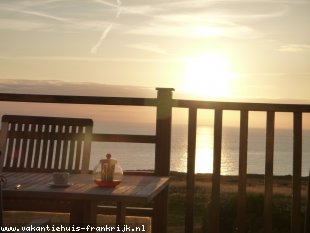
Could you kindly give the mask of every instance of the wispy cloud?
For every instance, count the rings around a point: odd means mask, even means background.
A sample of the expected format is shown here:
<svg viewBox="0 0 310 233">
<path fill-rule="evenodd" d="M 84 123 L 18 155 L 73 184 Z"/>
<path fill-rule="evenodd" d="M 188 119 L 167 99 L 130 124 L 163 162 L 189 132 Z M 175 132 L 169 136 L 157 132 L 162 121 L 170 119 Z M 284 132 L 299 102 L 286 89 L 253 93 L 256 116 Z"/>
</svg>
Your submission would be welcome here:
<svg viewBox="0 0 310 233">
<path fill-rule="evenodd" d="M 237 4 L 240 1 L 207 1 L 203 0 L 191 1 L 178 1 L 166 2 L 152 5 L 151 11 L 147 5 L 126 6 L 123 11 L 126 14 L 137 12 L 142 9 L 143 15 L 147 15 L 146 23 L 136 25 L 127 30 L 126 33 L 133 34 L 169 37 L 200 38 L 218 37 L 241 38 L 258 38 L 262 36 L 262 32 L 259 31 L 248 22 L 255 20 L 264 20 L 272 18 L 276 18 L 284 16 L 288 12 L 288 7 L 284 4 L 268 4 L 268 6 L 257 4 L 255 8 L 248 2 L 244 2 L 243 5 Z"/>
<path fill-rule="evenodd" d="M 2 25 L 2 29 L 18 30 L 22 31 L 29 30 L 46 30 L 46 29 L 64 32 L 68 32 L 86 30 L 102 30 L 102 25 L 111 24 L 111 23 L 108 19 L 102 20 L 104 19 L 98 20 L 96 14 L 91 18 L 87 17 L 83 18 L 82 14 L 78 12 L 72 13 L 74 12 L 70 11 L 66 14 L 62 14 L 57 10 L 62 7 L 63 1 L 57 0 L 51 0 L 47 1 L 24 1 L 18 2 L 0 3 L 0 14 L 2 11 L 2 18 L 0 15 L 0 22 L 3 21 L 10 22 L 11 19 L 12 24 L 8 23 L 5 27 Z M 40 27 L 33 26 L 37 23 L 40 24 Z M 19 13 L 18 17 L 15 16 Z"/>
<path fill-rule="evenodd" d="M 26 22 L 22 20 L 3 18 L 0 21 L 0 29 L 10 30 L 25 31 L 41 29 L 48 28 L 48 24 L 42 22 L 38 22 L 30 21 Z"/>
<path fill-rule="evenodd" d="M 124 85 L 111 85 L 99 83 L 87 82 L 68 82 L 56 80 L 50 80 L 12 79 L 0 79 L 0 93 L 18 93 L 41 94 L 69 94 L 89 96 L 102 96 L 102 93 L 105 93 L 105 96 L 127 96 L 134 97 L 138 96 L 142 97 L 147 97 L 155 93 L 155 89 L 153 88 Z"/>
<path fill-rule="evenodd" d="M 160 1 L 141 1 L 135 0 L 123 2 L 119 0 L 93 0 L 89 1 L 79 0 L 74 1 L 54 0 L 44 0 L 40 1 L 0 1 L 0 29 L 26 31 L 54 31 L 58 33 L 75 33 L 88 34 L 87 43 L 82 51 L 93 55 L 97 54 L 104 42 L 110 45 L 111 41 L 105 41 L 112 32 L 117 38 L 113 44 L 116 49 L 129 47 L 159 54 L 166 54 L 169 49 L 166 42 L 158 41 L 158 38 L 167 39 L 175 38 L 182 39 L 201 39 L 216 38 L 251 39 L 261 38 L 270 33 L 265 28 L 272 19 L 284 17 L 292 13 L 291 5 L 301 4 L 310 6 L 310 1 L 306 0 L 217 0 L 182 0 Z M 279 51 L 292 52 L 307 50 L 307 46 L 286 45 L 281 47 Z M 148 41 L 140 44 L 136 41 Z M 93 38 L 89 38 L 90 32 Z"/>
<path fill-rule="evenodd" d="M 30 10 L 26 10 L 17 8 L 12 8 L 9 7 L 1 9 L 3 10 L 25 14 L 35 16 L 41 17 L 54 20 L 65 23 L 70 23 L 73 22 L 68 19 L 62 17 L 56 16 L 42 12 Z"/>
<path fill-rule="evenodd" d="M 15 61 L 45 61 L 62 62 L 66 61 L 73 62 L 81 62 L 79 61 L 88 62 L 126 62 L 132 63 L 130 62 L 137 63 L 176 63 L 183 62 L 183 58 L 175 58 L 171 57 L 167 58 L 146 58 L 124 57 L 119 57 L 115 58 L 107 57 L 98 57 L 90 56 L 86 57 L 68 56 L 17 56 L 19 57 L 13 56 L 10 57 L 6 56 L 0 56 L 0 60 Z"/>
<path fill-rule="evenodd" d="M 288 45 L 284 45 L 280 47 L 279 51 L 284 52 L 310 52 L 310 44 L 286 44 Z"/>
<path fill-rule="evenodd" d="M 101 34 L 95 44 L 91 47 L 90 52 L 96 54 L 104 40 L 112 30 L 119 30 L 118 32 L 142 35 L 148 35 L 201 38 L 220 36 L 225 37 L 233 37 L 256 38 L 262 35 L 245 21 L 251 19 L 257 20 L 282 16 L 286 11 L 285 2 L 291 1 L 270 1 L 284 4 L 274 4 L 270 3 L 265 8 L 250 7 L 252 3 L 242 0 L 226 0 L 222 1 L 216 0 L 190 0 L 159 2 L 155 1 L 148 4 L 134 1 L 128 2 L 124 5 L 120 0 L 97 0 L 89 1 L 88 5 L 88 11 L 92 11 L 92 16 L 84 12 L 77 12 L 69 11 L 65 13 L 56 9 L 60 9 L 64 2 L 59 0 L 48 0 L 44 1 L 27 1 L 0 3 L 0 12 L 13 12 L 34 17 L 34 18 L 20 18 L 20 27 L 18 27 L 18 21 L 15 21 L 11 28 L 13 30 L 31 30 L 40 29 L 45 25 L 43 29 L 56 30 L 62 30 L 62 32 L 66 32 L 86 30 L 102 30 Z M 46 20 L 40 27 L 34 27 L 35 17 Z M 121 26 L 114 28 L 114 24 L 121 14 L 125 16 L 116 22 Z M 137 16 L 128 21 L 126 15 Z M 253 3 L 262 2 L 269 2 L 262 0 L 257 0 Z M 240 11 L 240 1 L 244 9 Z M 83 3 L 78 1 L 74 3 L 77 5 Z M 9 29 L 9 25 L 1 28 Z M 83 18 L 84 13 L 87 17 Z M 110 14 L 102 14 L 108 12 Z"/>
<path fill-rule="evenodd" d="M 182 25 L 171 25 L 153 24 L 146 26 L 141 26 L 127 31 L 127 33 L 132 34 L 148 35 L 157 36 L 162 36 L 178 38 L 201 38 L 220 37 L 243 38 L 256 38 L 261 37 L 261 33 L 248 26 L 240 24 L 230 22 L 226 22 L 222 21 L 222 22 L 203 24 L 195 24 L 188 22 Z"/>
<path fill-rule="evenodd" d="M 106 6 L 112 7 L 116 9 L 117 10 L 116 13 L 115 17 L 118 18 L 120 14 L 122 9 L 121 6 L 122 4 L 120 0 L 116 0 L 116 4 L 102 0 L 95 0 L 95 2 L 102 4 Z"/>
<path fill-rule="evenodd" d="M 150 43 L 144 43 L 146 42 L 138 44 L 131 44 L 126 46 L 132 48 L 146 51 L 154 53 L 163 54 L 167 55 L 167 51 L 162 48 L 156 44 Z"/>
</svg>

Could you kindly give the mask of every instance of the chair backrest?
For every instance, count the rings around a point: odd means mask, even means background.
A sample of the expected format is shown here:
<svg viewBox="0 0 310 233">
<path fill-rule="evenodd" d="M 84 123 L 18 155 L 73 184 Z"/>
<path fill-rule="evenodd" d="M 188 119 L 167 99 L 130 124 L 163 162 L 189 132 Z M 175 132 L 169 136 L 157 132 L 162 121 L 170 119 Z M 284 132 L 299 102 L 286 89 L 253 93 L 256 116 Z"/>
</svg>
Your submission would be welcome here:
<svg viewBox="0 0 310 233">
<path fill-rule="evenodd" d="M 7 134 L 7 125 L 4 125 L 0 132 L 0 227 L 4 226 L 3 225 L 3 205 L 2 190 L 2 186 L 5 181 L 5 179 L 6 178 L 2 177 L 2 169 L 3 159 L 2 159 L 4 155 L 6 142 Z"/>
<path fill-rule="evenodd" d="M 6 144 L 8 129 L 8 125 L 7 123 L 3 123 L 1 128 L 0 135 L 0 176 L 3 168 L 4 156 L 5 152 Z"/>
<path fill-rule="evenodd" d="M 308 183 L 307 196 L 306 205 L 305 218 L 304 233 L 310 233 L 310 171 L 309 169 Z"/>
<path fill-rule="evenodd" d="M 32 116 L 10 115 L 5 115 L 2 117 L 1 132 L 7 128 L 7 136 L 5 153 L 0 162 L 0 166 L 3 167 L 3 171 L 21 171 L 42 172 L 65 171 L 72 173 L 87 173 L 89 170 L 89 166 L 91 146 L 91 140 L 93 125 L 93 121 L 90 119 Z"/>
<path fill-rule="evenodd" d="M 3 208 L 2 193 L 2 183 L 0 180 L 0 227 L 3 227 Z"/>
</svg>

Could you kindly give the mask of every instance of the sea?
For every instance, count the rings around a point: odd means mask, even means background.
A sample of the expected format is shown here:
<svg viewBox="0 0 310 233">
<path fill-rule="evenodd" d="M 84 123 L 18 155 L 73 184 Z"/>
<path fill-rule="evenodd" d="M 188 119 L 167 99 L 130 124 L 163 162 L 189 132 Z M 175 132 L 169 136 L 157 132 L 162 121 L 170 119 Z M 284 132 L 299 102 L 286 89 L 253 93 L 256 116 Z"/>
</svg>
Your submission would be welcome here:
<svg viewBox="0 0 310 233">
<path fill-rule="evenodd" d="M 155 162 L 155 145 L 142 143 L 122 143 L 94 142 L 92 147 L 91 166 L 94 167 L 100 159 L 105 158 L 106 153 L 111 153 L 113 158 L 117 159 L 123 170 L 153 170 Z M 292 175 L 293 167 L 293 130 L 289 129 L 275 128 L 275 134 L 274 157 L 274 175 Z M 239 128 L 229 126 L 223 127 L 222 142 L 221 175 L 237 175 L 239 163 Z M 248 147 L 247 170 L 247 174 L 265 174 L 265 169 L 266 129 L 262 128 L 249 128 Z M 199 125 L 197 129 L 197 139 L 195 173 L 212 173 L 213 168 L 213 126 L 203 125 Z M 173 124 L 172 128 L 171 149 L 171 171 L 186 172 L 187 164 L 187 126 L 183 124 Z M 108 123 L 95 123 L 94 128 L 94 133 L 102 133 L 155 135 L 155 124 L 147 123 L 110 122 Z M 302 157 L 302 176 L 308 176 L 310 167 L 310 130 L 303 130 Z"/>
</svg>

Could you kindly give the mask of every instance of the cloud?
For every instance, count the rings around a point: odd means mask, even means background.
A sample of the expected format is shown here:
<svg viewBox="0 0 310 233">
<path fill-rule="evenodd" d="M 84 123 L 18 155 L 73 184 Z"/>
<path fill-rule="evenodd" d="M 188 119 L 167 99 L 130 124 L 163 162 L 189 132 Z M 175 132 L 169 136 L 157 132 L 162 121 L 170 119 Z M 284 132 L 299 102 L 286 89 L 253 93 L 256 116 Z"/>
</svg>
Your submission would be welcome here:
<svg viewBox="0 0 310 233">
<path fill-rule="evenodd" d="M 102 0 L 94 0 L 87 3 L 86 11 L 74 10 L 69 10 L 65 12 L 57 10 L 63 8 L 64 2 L 55 0 L 36 2 L 35 1 L 0 3 L 0 11 L 5 13 L 12 12 L 18 13 L 24 15 L 19 22 L 13 14 L 12 19 L 16 20 L 11 27 L 9 23 L 5 28 L 2 24 L 2 29 L 23 30 L 57 30 L 63 32 L 81 31 L 84 30 L 100 31 L 104 28 L 96 43 L 91 48 L 91 53 L 95 54 L 111 30 L 113 25 L 113 30 L 117 30 L 122 33 L 168 37 L 200 38 L 219 37 L 256 38 L 261 36 L 261 33 L 256 30 L 251 26 L 244 22 L 250 19 L 263 19 L 273 17 L 279 17 L 286 12 L 285 4 L 279 4 L 278 8 L 271 4 L 265 7 L 253 8 L 247 1 L 229 0 L 224 1 L 206 0 L 199 0 L 167 1 L 169 2 L 156 1 L 146 4 L 135 1 L 126 2 L 126 6 L 119 0 L 110 1 Z M 73 4 L 67 3 L 73 9 L 78 9 L 83 7 L 83 2 L 77 1 Z M 45 20 L 40 26 L 33 24 L 38 17 Z M 115 22 L 121 14 L 125 16 L 118 20 L 119 27 L 114 27 Z M 242 7 L 246 8 L 241 12 L 239 2 L 243 2 Z M 254 1 L 254 3 L 261 2 L 267 3 L 267 1 Z M 130 21 L 126 16 L 130 15 Z"/>
<path fill-rule="evenodd" d="M 167 51 L 163 49 L 159 46 L 155 44 L 151 43 L 142 43 L 138 44 L 130 44 L 126 46 L 132 48 L 146 51 L 154 53 L 163 54 L 167 54 Z"/>
<path fill-rule="evenodd" d="M 94 120 L 95 126 L 99 122 L 154 122 L 155 110 L 154 108 L 147 108 L 131 106 L 95 105 L 65 104 L 30 103 L 16 102 L 10 102 L 0 101 L 0 115 L 7 114 L 32 115 L 58 116 L 65 117 L 77 117 L 90 118 Z M 152 98 L 156 98 L 156 92 L 155 88 L 128 86 L 107 85 L 98 83 L 94 83 L 84 82 L 84 83 L 47 80 L 0 80 L 0 93 L 34 94 L 64 95 L 87 96 L 123 97 Z"/>
<path fill-rule="evenodd" d="M 98 83 L 86 82 L 68 82 L 56 80 L 43 80 L 9 79 L 0 79 L 0 93 L 10 93 L 33 94 L 40 94 L 63 95 L 69 95 L 92 96 L 106 96 L 139 97 L 148 97 L 155 96 L 156 92 L 155 88 L 144 87 L 124 85 L 110 85 Z"/>
<path fill-rule="evenodd" d="M 27 31 L 32 30 L 43 29 L 48 27 L 48 24 L 41 22 L 35 22 L 31 21 L 25 22 L 24 20 L 10 19 L 6 18 L 2 18 L 0 21 L 0 29 L 8 30 Z"/>
<path fill-rule="evenodd" d="M 288 45 L 284 45 L 280 47 L 279 51 L 284 52 L 309 52 L 310 50 L 310 44 L 286 44 Z"/>
<path fill-rule="evenodd" d="M 158 23 L 154 24 L 150 24 L 146 26 L 142 26 L 131 29 L 126 32 L 132 34 L 144 35 L 159 36 L 181 38 L 206 38 L 219 37 L 242 38 L 258 38 L 262 36 L 261 33 L 250 27 L 245 25 L 223 21 L 215 23 L 214 22 L 206 23 L 197 23 L 187 22 L 183 24 L 160 24 Z"/>
<path fill-rule="evenodd" d="M 45 13 L 43 12 L 30 10 L 22 9 L 19 7 L 14 6 L 16 7 L 10 6 L 12 7 L 2 7 L 1 10 L 3 11 L 16 12 L 22 14 L 30 15 L 39 17 L 44 18 L 50 19 L 61 22 L 67 23 L 71 23 L 72 22 L 68 19 L 61 17 L 50 14 Z"/>
<path fill-rule="evenodd" d="M 126 33 L 130 34 L 185 38 L 203 38 L 218 37 L 241 38 L 259 38 L 263 36 L 263 33 L 255 29 L 250 22 L 254 20 L 263 20 L 280 17 L 286 14 L 288 7 L 284 4 L 268 4 L 268 6 L 261 4 L 256 4 L 255 7 L 245 2 L 240 6 L 237 1 L 201 1 L 187 1 L 169 2 L 153 4 L 150 10 L 148 5 L 139 5 L 128 7 L 126 6 L 123 10 L 124 14 L 132 14 L 142 9 L 143 14 L 138 13 L 139 16 L 147 16 L 141 25 L 138 23 L 129 29 L 125 29 Z"/>
<path fill-rule="evenodd" d="M 89 30 L 95 31 L 102 30 L 102 25 L 111 24 L 109 17 L 102 19 L 102 12 L 98 11 L 95 7 L 95 4 L 89 4 L 89 12 L 94 9 L 92 17 L 85 17 L 84 13 L 79 11 L 69 10 L 65 13 L 61 10 L 63 7 L 63 1 L 52 0 L 48 1 L 35 2 L 31 1 L 23 2 L 18 2 L 14 1 L 5 4 L 0 2 L 0 11 L 2 18 L 0 15 L 0 21 L 8 22 L 6 26 L 2 26 L 1 29 L 20 30 L 20 31 L 31 30 L 35 30 L 46 31 L 46 29 L 51 30 L 66 32 Z M 101 19 L 98 19 L 98 15 L 101 15 Z M 41 25 L 36 27 L 36 23 Z M 82 6 L 79 2 L 76 3 Z"/>
<path fill-rule="evenodd" d="M 95 0 L 95 2 L 102 4 L 106 6 L 107 6 L 111 7 L 116 8 L 117 11 L 115 16 L 117 19 L 120 15 L 122 10 L 121 8 L 122 2 L 120 0 L 116 0 L 116 4 L 102 0 Z"/>
<path fill-rule="evenodd" d="M 77 62 L 81 61 L 86 62 L 119 62 L 132 63 L 130 62 L 137 63 L 178 63 L 183 62 L 183 58 L 170 58 L 172 57 L 166 58 L 146 58 L 124 57 L 118 57 L 114 58 L 110 57 L 98 57 L 90 56 L 86 57 L 70 56 L 17 56 L 19 57 L 13 56 L 0 56 L 0 60 L 17 61 L 48 61 L 59 62 L 68 61 Z"/>
</svg>

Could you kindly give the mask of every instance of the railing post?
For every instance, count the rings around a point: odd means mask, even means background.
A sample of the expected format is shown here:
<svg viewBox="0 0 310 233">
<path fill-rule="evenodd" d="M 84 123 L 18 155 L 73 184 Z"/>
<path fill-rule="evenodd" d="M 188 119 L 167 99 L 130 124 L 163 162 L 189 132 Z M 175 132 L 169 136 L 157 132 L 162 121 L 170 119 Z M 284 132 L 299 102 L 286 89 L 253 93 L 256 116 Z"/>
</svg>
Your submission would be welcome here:
<svg viewBox="0 0 310 233">
<path fill-rule="evenodd" d="M 187 165 L 186 186 L 187 190 L 186 195 L 186 200 L 185 204 L 186 204 L 185 227 L 185 232 L 188 233 L 192 233 L 194 229 L 194 207 L 195 185 L 195 163 L 196 147 L 197 125 L 197 108 L 189 108 L 188 127 L 188 152 Z"/>
<path fill-rule="evenodd" d="M 172 110 L 172 94 L 174 90 L 173 88 L 156 88 L 157 92 L 158 90 L 157 97 L 158 102 L 157 106 L 156 127 L 156 136 L 155 159 L 155 175 L 167 176 L 169 175 L 170 167 L 170 159 L 171 137 L 171 132 Z"/>
<path fill-rule="evenodd" d="M 293 201 L 292 205 L 291 224 L 291 232 L 294 233 L 300 233 L 301 231 L 301 177 L 302 171 L 301 173 L 302 161 L 302 113 L 300 112 L 294 112 L 293 125 L 293 182 L 292 193 Z"/>
<path fill-rule="evenodd" d="M 171 137 L 172 108 L 172 91 L 175 89 L 167 88 L 157 88 L 157 105 L 156 128 L 156 136 L 155 159 L 155 174 L 159 176 L 169 176 L 170 168 L 170 159 Z M 161 192 L 161 194 L 155 199 L 152 223 L 152 232 L 157 233 L 166 233 L 167 231 L 168 202 L 168 188 L 167 188 Z"/>
<path fill-rule="evenodd" d="M 245 233 L 246 231 L 246 201 L 247 169 L 248 146 L 248 138 L 249 112 L 246 110 L 242 110 L 240 116 L 240 123 L 239 156 L 239 167 L 238 190 L 238 208 L 237 212 L 238 220 L 238 233 Z"/>
<path fill-rule="evenodd" d="M 264 232 L 267 233 L 271 233 L 272 231 L 272 207 L 273 185 L 273 174 L 274 154 L 274 150 L 275 118 L 275 112 L 271 111 L 268 111 L 267 114 L 266 136 L 266 149 L 265 170 L 265 187 L 264 208 Z"/>
<path fill-rule="evenodd" d="M 214 138 L 213 161 L 213 168 L 212 181 L 211 204 L 211 215 L 210 220 L 211 224 L 210 225 L 210 229 L 208 229 L 208 233 L 220 233 L 220 194 L 221 172 L 221 165 L 222 143 L 222 130 L 223 114 L 223 110 L 221 109 L 215 109 L 214 122 Z"/>
</svg>

